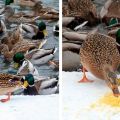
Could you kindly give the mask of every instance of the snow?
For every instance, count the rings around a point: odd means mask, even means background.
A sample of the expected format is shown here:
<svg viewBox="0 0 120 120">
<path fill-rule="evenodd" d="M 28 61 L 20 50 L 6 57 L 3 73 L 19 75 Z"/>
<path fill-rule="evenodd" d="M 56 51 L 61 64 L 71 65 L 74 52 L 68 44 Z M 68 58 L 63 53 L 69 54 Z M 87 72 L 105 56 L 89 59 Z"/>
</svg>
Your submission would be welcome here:
<svg viewBox="0 0 120 120">
<path fill-rule="evenodd" d="M 55 94 L 57 95 L 47 95 L 41 96 L 43 95 L 33 96 L 21 96 L 23 95 L 16 96 L 12 96 L 10 101 L 9 101 L 5 103 L 0 103 L 0 119 L 3 120 L 58 120 L 59 114 L 58 109 L 59 111 L 59 106 L 58 102 L 59 102 L 58 96 L 60 95 Z M 3 98 L 7 97 L 5 96 L 0 96 L 0 99 Z"/>
<path fill-rule="evenodd" d="M 107 93 L 112 93 L 111 91 L 106 84 L 105 81 L 99 79 L 93 76 L 91 73 L 87 72 L 87 77 L 92 80 L 94 80 L 94 82 L 90 83 L 78 83 L 78 82 L 82 77 L 83 74 L 80 72 L 62 72 L 62 78 L 63 82 L 62 83 L 63 103 L 63 113 L 62 111 L 63 116 L 63 120 L 116 120 L 120 119 L 120 108 L 114 108 L 107 105 L 97 105 L 96 107 L 92 108 L 91 106 L 96 103 L 99 99 Z"/>
</svg>

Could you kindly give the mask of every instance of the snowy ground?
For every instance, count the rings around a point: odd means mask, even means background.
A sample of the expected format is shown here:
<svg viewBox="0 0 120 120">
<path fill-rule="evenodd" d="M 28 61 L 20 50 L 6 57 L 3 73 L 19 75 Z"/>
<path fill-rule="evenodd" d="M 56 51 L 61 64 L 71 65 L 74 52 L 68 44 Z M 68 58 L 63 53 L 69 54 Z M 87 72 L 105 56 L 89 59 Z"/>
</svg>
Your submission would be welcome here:
<svg viewBox="0 0 120 120">
<path fill-rule="evenodd" d="M 105 95 L 106 93 L 110 93 L 111 91 L 107 86 L 104 81 L 100 80 L 96 78 L 88 72 L 87 75 L 89 79 L 94 80 L 94 82 L 92 83 L 78 83 L 78 82 L 82 77 L 82 73 L 78 72 L 63 72 L 62 77 L 63 75 L 63 84 L 62 82 L 63 90 L 62 89 L 63 97 L 63 120 L 120 120 L 120 108 L 114 108 L 106 105 L 104 106 L 99 106 L 99 105 L 94 108 L 91 107 L 100 97 Z"/>
<path fill-rule="evenodd" d="M 10 101 L 5 103 L 0 103 L 0 119 L 3 120 L 58 120 L 59 115 L 58 117 L 59 104 L 58 103 L 59 101 L 58 96 L 60 95 L 46 95 L 42 96 L 43 95 L 39 96 L 12 96 Z M 4 98 L 6 96 L 0 96 L 0 98 Z"/>
</svg>

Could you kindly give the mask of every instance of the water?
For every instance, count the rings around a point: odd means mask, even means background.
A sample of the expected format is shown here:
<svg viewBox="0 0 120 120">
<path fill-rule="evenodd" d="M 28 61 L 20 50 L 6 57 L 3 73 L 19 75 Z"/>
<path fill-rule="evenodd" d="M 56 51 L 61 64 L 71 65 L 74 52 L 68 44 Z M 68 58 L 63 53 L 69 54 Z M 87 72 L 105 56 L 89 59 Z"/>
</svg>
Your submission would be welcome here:
<svg viewBox="0 0 120 120">
<path fill-rule="evenodd" d="M 59 38 L 54 36 L 53 33 L 53 27 L 56 23 L 55 21 L 49 22 L 50 21 L 46 21 L 48 34 L 48 38 L 47 38 L 48 40 L 44 47 L 45 48 L 52 48 L 57 47 L 58 49 L 58 50 L 55 55 L 54 60 L 59 60 Z M 39 66 L 36 66 L 38 70 L 40 75 L 45 76 L 53 77 L 54 76 L 58 75 L 58 72 L 55 71 L 51 69 L 48 65 L 49 64 L 44 64 L 46 65 L 42 65 L 38 67 Z M 59 0 L 42 0 L 43 4 L 46 6 L 52 7 L 57 10 L 59 9 Z M 10 68 L 9 64 L 5 63 L 3 59 L 3 56 L 0 56 L 0 72 L 8 72 L 8 68 L 9 70 Z M 21 8 L 18 6 L 13 6 L 17 11 L 21 11 L 20 10 L 24 11 L 28 11 L 28 7 L 27 9 L 25 8 Z M 0 5 L 1 3 L 4 4 L 3 0 L 0 0 Z"/>
</svg>

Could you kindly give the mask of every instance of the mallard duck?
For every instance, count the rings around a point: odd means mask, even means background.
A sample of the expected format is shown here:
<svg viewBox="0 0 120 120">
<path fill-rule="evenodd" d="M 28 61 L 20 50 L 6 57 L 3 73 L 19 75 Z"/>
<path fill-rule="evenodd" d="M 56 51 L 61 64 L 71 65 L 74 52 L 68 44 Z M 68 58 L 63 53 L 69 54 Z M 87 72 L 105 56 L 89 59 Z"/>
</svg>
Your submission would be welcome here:
<svg viewBox="0 0 120 120">
<path fill-rule="evenodd" d="M 86 21 L 86 20 L 89 21 L 90 24 L 96 24 L 94 23 L 98 22 L 98 20 L 97 11 L 95 6 L 92 2 L 91 0 L 68 0 L 67 8 L 64 9 L 63 7 L 64 12 L 62 12 L 67 14 L 63 14 L 63 16 L 67 16 L 80 18 Z M 67 11 L 67 12 L 64 11 L 68 10 Z"/>
<path fill-rule="evenodd" d="M 46 29 L 46 25 L 44 21 L 38 21 L 38 25 L 36 26 L 32 24 L 26 24 L 28 23 L 22 24 L 21 25 L 23 35 L 29 38 L 34 39 L 44 39 L 48 34 Z"/>
<path fill-rule="evenodd" d="M 4 17 L 6 22 L 11 23 L 19 23 L 17 24 L 22 23 L 35 23 L 36 20 L 39 19 L 39 16 L 35 17 L 31 15 L 28 15 L 22 12 L 16 13 L 16 15 L 14 9 L 10 6 L 4 6 L 6 7 L 2 9 L 4 10 L 2 10 L 1 15 L 3 15 L 3 17 Z"/>
<path fill-rule="evenodd" d="M 14 66 L 15 69 L 18 69 L 17 74 L 20 75 L 25 75 L 29 73 L 33 75 L 35 79 L 39 80 L 37 79 L 39 79 L 39 75 L 38 71 L 29 60 L 25 59 L 25 57 L 23 53 L 19 52 L 17 53 L 13 56 Z"/>
<path fill-rule="evenodd" d="M 24 41 L 26 40 L 18 42 L 13 46 L 13 47 L 10 51 L 8 47 L 6 44 L 1 44 L 0 46 L 1 54 L 3 54 L 5 59 L 5 60 L 10 61 L 14 55 L 15 53 L 20 52 L 25 53 L 29 50 L 35 48 L 39 48 L 37 47 L 41 46 L 41 41 L 37 40 L 37 41 L 30 42 L 32 41 Z"/>
<path fill-rule="evenodd" d="M 0 73 L 0 95 L 3 95 L 8 94 L 8 97 L 5 99 L 1 99 L 0 101 L 2 102 L 6 102 L 10 100 L 11 92 L 12 92 L 22 87 L 22 85 L 21 78 L 15 75 L 13 75 L 5 73 Z"/>
<path fill-rule="evenodd" d="M 83 43 L 80 49 L 80 60 L 84 68 L 85 68 L 98 78 L 105 80 L 107 84 L 111 89 L 112 90 L 114 95 L 117 96 L 118 96 L 119 93 L 117 80 L 117 76 L 115 72 L 118 70 L 120 63 L 120 61 L 119 56 L 120 58 L 119 51 L 117 49 L 115 41 L 113 38 L 106 35 L 95 32 L 92 32 L 88 34 L 87 38 Z M 84 75 L 83 79 L 78 82 L 89 82 L 91 81 L 87 79 L 85 75 L 85 69 L 83 69 Z"/>
<path fill-rule="evenodd" d="M 44 64 L 48 62 L 49 62 L 49 60 L 53 59 L 55 52 L 56 54 L 57 48 L 52 48 L 54 49 L 36 49 L 32 50 L 25 55 L 26 57 L 26 58 L 30 59 L 30 60 L 33 64 L 38 65 Z"/>
<path fill-rule="evenodd" d="M 44 7 L 41 2 L 39 2 L 33 7 L 34 15 L 35 16 L 40 16 L 41 19 L 51 19 L 49 20 L 53 19 L 58 20 L 59 18 L 59 12 L 56 10 L 52 8 L 48 7 Z"/>
<path fill-rule="evenodd" d="M 23 41 L 23 38 L 21 34 L 21 29 L 19 25 L 16 29 L 11 32 L 10 32 L 7 34 L 6 35 L 1 41 L 2 44 L 6 44 L 8 46 L 9 50 L 12 50 L 14 45 L 18 42 Z"/>
<path fill-rule="evenodd" d="M 104 6 L 101 10 L 100 12 L 100 16 L 104 23 L 105 22 L 107 24 L 109 24 L 109 20 L 112 18 L 118 18 L 119 21 L 120 19 L 120 0 L 107 0 L 107 1 Z"/>
<path fill-rule="evenodd" d="M 38 1 L 39 0 L 14 0 L 14 4 L 16 4 L 22 6 L 30 7 L 34 7 L 35 5 Z"/>
</svg>

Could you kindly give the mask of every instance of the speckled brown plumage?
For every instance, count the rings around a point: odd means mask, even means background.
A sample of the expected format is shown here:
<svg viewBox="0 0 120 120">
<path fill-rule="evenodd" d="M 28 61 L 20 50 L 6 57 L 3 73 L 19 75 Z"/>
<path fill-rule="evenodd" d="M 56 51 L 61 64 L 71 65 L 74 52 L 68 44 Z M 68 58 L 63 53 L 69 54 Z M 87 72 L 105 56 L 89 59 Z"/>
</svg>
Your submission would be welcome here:
<svg viewBox="0 0 120 120">
<path fill-rule="evenodd" d="M 91 0 L 68 0 L 68 5 L 64 5 L 63 8 L 63 15 L 65 16 L 69 16 L 80 17 L 86 20 L 88 20 L 88 21 L 93 23 L 93 21 L 96 21 L 98 17 L 97 16 L 96 6 L 93 4 Z"/>
<path fill-rule="evenodd" d="M 105 80 L 106 78 L 106 73 L 110 71 L 113 72 L 115 72 L 116 71 L 118 67 L 120 62 L 120 58 L 119 53 L 117 49 L 116 44 L 114 39 L 108 36 L 98 33 L 95 33 L 93 34 L 89 34 L 86 40 L 84 41 L 80 50 L 80 54 L 81 62 L 85 68 L 97 77 Z"/>
<path fill-rule="evenodd" d="M 111 5 L 110 5 L 108 9 L 108 13 L 107 16 L 110 17 L 115 17 L 120 18 L 120 0 L 111 0 L 113 1 Z"/>
<path fill-rule="evenodd" d="M 6 94 L 8 92 L 13 92 L 16 88 L 21 86 L 22 84 L 20 80 L 21 80 L 21 78 L 17 76 L 5 73 L 0 73 L 0 95 Z"/>
</svg>

